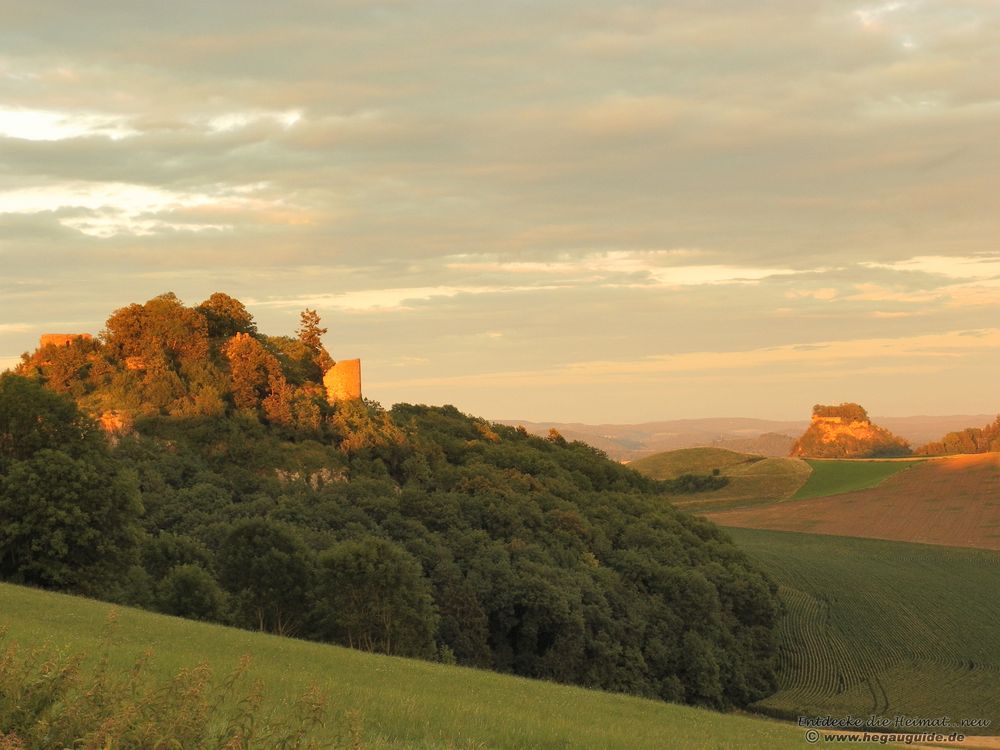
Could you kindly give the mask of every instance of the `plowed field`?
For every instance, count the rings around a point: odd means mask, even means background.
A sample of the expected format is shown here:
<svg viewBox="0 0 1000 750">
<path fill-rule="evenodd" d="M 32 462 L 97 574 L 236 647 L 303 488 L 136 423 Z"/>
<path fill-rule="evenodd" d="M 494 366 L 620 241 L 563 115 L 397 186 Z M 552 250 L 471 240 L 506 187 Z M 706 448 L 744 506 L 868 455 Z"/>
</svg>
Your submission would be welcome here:
<svg viewBox="0 0 1000 750">
<path fill-rule="evenodd" d="M 723 526 L 791 531 L 1000 550 L 1000 452 L 939 458 L 919 463 L 887 479 L 877 487 L 831 496 L 708 513 L 706 517 Z"/>
</svg>

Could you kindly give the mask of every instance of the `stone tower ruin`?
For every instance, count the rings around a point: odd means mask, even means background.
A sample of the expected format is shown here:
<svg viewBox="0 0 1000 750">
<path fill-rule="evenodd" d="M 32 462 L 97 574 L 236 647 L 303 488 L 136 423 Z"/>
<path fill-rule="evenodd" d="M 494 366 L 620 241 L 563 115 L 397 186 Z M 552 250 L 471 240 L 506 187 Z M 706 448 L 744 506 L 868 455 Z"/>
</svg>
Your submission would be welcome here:
<svg viewBox="0 0 1000 750">
<path fill-rule="evenodd" d="M 361 385 L 361 359 L 351 359 L 349 360 L 340 360 L 324 374 L 323 383 L 327 393 L 327 401 L 332 404 L 341 401 L 356 400 L 362 398 Z"/>
<path fill-rule="evenodd" d="M 75 340 L 91 340 L 93 335 L 86 333 L 75 333 L 71 334 L 41 334 L 38 348 L 43 348 L 50 346 L 62 347 L 71 345 Z"/>
</svg>

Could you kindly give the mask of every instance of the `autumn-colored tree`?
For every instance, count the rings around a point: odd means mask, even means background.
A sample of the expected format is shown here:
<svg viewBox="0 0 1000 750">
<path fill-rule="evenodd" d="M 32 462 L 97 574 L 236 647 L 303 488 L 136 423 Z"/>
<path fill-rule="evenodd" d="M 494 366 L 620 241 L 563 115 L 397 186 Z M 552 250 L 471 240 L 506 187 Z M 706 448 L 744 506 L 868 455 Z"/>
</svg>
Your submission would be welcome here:
<svg viewBox="0 0 1000 750">
<path fill-rule="evenodd" d="M 108 320 L 102 336 L 112 354 L 122 361 L 133 358 L 148 366 L 159 360 L 169 369 L 175 369 L 185 364 L 206 360 L 209 350 L 209 329 L 205 317 L 195 310 L 185 307 L 174 294 L 169 292 L 153 298 L 141 305 L 135 304 L 116 310 Z"/>
<path fill-rule="evenodd" d="M 90 338 L 80 336 L 61 346 L 50 345 L 40 348 L 32 355 L 24 355 L 16 371 L 24 376 L 40 378 L 50 390 L 79 397 L 83 396 L 89 389 L 88 379 L 92 366 L 99 361 L 100 343 Z"/>
<path fill-rule="evenodd" d="M 317 311 L 306 308 L 300 315 L 300 326 L 297 332 L 299 340 L 314 352 L 313 360 L 324 372 L 335 363 L 322 343 L 322 336 L 327 333 L 327 329 L 320 326 L 320 317 Z"/>
<path fill-rule="evenodd" d="M 236 333 L 226 344 L 223 351 L 230 364 L 233 397 L 235 405 L 241 409 L 255 409 L 273 393 L 275 385 L 285 383 L 278 360 L 264 348 L 256 338 L 246 333 Z"/>
<path fill-rule="evenodd" d="M 295 420 L 293 412 L 293 402 L 296 390 L 286 380 L 279 370 L 277 373 L 272 372 L 268 378 L 268 385 L 269 393 L 262 403 L 265 416 L 272 423 L 287 425 L 292 425 Z"/>
<path fill-rule="evenodd" d="M 214 338 L 229 338 L 237 333 L 256 334 L 257 328 L 253 317 L 239 300 L 221 292 L 215 292 L 195 309 L 207 319 L 209 335 Z"/>
</svg>

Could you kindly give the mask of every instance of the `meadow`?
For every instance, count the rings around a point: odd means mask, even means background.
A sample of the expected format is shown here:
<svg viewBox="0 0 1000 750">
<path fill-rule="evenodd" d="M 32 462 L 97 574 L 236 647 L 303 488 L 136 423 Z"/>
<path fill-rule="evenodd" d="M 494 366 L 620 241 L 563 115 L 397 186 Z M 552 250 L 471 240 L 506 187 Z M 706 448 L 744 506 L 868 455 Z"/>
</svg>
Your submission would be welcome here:
<svg viewBox="0 0 1000 750">
<path fill-rule="evenodd" d="M 683 474 L 707 475 L 717 471 L 729 480 L 726 486 L 714 491 L 670 497 L 673 505 L 684 510 L 701 512 L 739 507 L 749 507 L 790 498 L 807 481 L 811 471 L 810 465 L 801 459 L 765 457 L 717 448 L 703 447 L 676 450 L 653 455 L 631 463 L 629 467 L 653 479 L 673 479 Z"/>
<path fill-rule="evenodd" d="M 778 583 L 788 613 L 779 626 L 780 643 L 779 692 L 759 702 L 754 708 L 790 719 L 800 715 L 950 717 L 955 720 L 988 718 L 992 727 L 968 730 L 969 734 L 997 734 L 1000 721 L 1000 645 L 996 627 L 1000 619 L 1000 554 L 995 552 L 853 538 L 736 528 L 727 530 L 743 550 L 761 563 Z"/>
<path fill-rule="evenodd" d="M 908 469 L 915 465 L 913 461 L 897 460 L 841 460 L 805 459 L 812 470 L 804 484 L 792 495 L 790 499 L 804 499 L 834 495 L 875 487 L 898 472 Z"/>
<path fill-rule="evenodd" d="M 802 731 L 774 720 L 727 714 L 482 671 L 396 657 L 389 657 L 121 608 L 109 657 L 112 667 L 127 672 L 143 652 L 150 649 L 150 670 L 165 678 L 204 662 L 218 675 L 228 674 L 246 653 L 253 656 L 249 676 L 265 685 L 261 716 L 272 710 L 282 711 L 313 685 L 329 700 L 328 719 L 317 736 L 326 746 L 360 748 L 556 748 L 657 749 L 668 747 L 727 749 L 802 748 Z M 91 663 L 99 660 L 110 606 L 105 603 L 0 583 L 0 625 L 9 628 L 8 640 L 31 648 L 46 643 L 62 651 L 89 653 Z"/>
</svg>

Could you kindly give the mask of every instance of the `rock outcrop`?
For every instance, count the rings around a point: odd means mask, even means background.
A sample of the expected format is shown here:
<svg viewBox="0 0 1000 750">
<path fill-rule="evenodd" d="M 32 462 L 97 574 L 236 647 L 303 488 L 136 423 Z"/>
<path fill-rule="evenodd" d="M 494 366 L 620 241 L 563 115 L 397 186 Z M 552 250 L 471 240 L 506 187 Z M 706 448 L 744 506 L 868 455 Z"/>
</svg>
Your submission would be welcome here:
<svg viewBox="0 0 1000 750">
<path fill-rule="evenodd" d="M 865 409 L 855 403 L 843 403 L 838 406 L 824 405 L 814 405 L 810 426 L 792 447 L 790 455 L 794 457 L 833 458 L 863 458 L 896 457 L 909 455 L 911 451 L 908 442 L 885 429 L 872 423 Z"/>
</svg>

